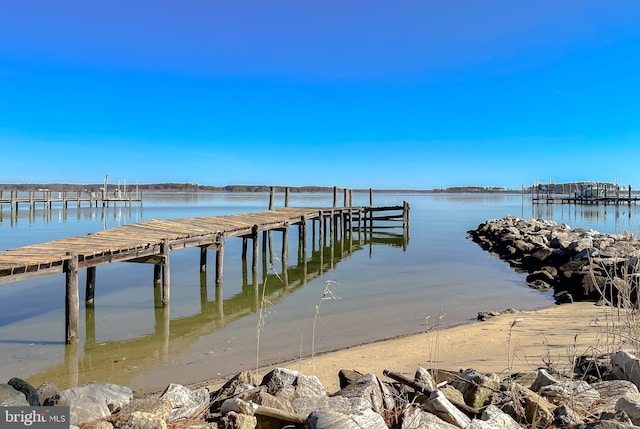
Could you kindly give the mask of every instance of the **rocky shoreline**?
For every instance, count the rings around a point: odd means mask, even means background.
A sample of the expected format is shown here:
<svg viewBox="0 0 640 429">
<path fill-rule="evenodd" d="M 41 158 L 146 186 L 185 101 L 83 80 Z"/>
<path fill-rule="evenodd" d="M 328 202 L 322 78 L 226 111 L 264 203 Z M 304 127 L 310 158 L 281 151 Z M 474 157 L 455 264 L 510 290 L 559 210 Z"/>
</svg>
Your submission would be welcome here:
<svg viewBox="0 0 640 429">
<path fill-rule="evenodd" d="M 340 390 L 329 394 L 317 377 L 286 368 L 277 368 L 269 372 L 259 382 L 252 370 L 239 373 L 220 388 L 212 391 L 205 388 L 192 389 L 176 384 L 169 385 L 162 394 L 135 398 L 130 388 L 106 383 L 94 383 L 61 391 L 46 383 L 36 389 L 22 380 L 14 378 L 8 384 L 0 385 L 0 405 L 5 406 L 70 406 L 71 427 L 83 429 L 142 429 L 163 428 L 224 429 L 272 428 L 343 429 L 357 428 L 382 429 L 461 428 L 476 429 L 499 428 L 640 428 L 640 359 L 622 350 L 610 355 L 578 356 L 572 375 L 566 377 L 548 368 L 530 372 L 513 373 L 506 376 L 495 373 L 481 373 L 473 369 L 458 371 L 418 368 L 412 378 L 390 371 L 384 371 L 385 381 L 372 373 L 363 374 L 354 370 L 339 370 Z"/>
<path fill-rule="evenodd" d="M 284 428 L 335 429 L 339 428 L 404 429 L 435 428 L 640 428 L 640 359 L 624 351 L 605 354 L 593 351 L 571 357 L 572 367 L 561 371 L 549 361 L 534 370 L 490 372 L 471 369 L 441 370 L 446 361 L 430 366 L 407 366 L 404 373 L 384 370 L 377 375 L 371 372 L 334 368 L 324 386 L 318 377 L 283 367 L 272 369 L 259 380 L 253 370 L 239 373 L 221 387 L 188 387 L 172 383 L 161 393 L 138 396 L 128 387 L 105 383 L 93 383 L 60 391 L 48 382 L 36 388 L 16 377 L 0 387 L 0 406 L 69 406 L 72 426 L 82 429 L 146 428 L 259 428 L 263 429 Z M 528 274 L 527 281 L 533 287 L 553 290 L 558 302 L 587 300 L 621 304 L 635 295 L 634 275 L 639 253 L 637 243 L 629 234 L 609 235 L 539 220 L 525 220 L 510 217 L 487 221 L 468 234 L 475 242 L 509 262 L 513 267 Z M 523 325 L 541 329 L 529 314 L 523 322 L 519 312 L 479 312 L 480 326 L 488 326 L 501 317 L 507 322 L 510 337 Z M 382 358 L 372 353 L 358 352 L 369 360 Z M 553 306 L 560 310 L 588 304 L 579 303 L 569 306 Z M 493 347 L 502 348 L 504 339 L 496 339 Z M 463 334 L 462 345 L 473 344 Z M 391 366 L 395 364 L 382 357 L 384 364 Z M 340 366 L 358 365 L 354 360 Z M 328 380 L 335 375 L 336 383 Z"/>
<path fill-rule="evenodd" d="M 511 215 L 501 219 L 493 219 L 480 224 L 476 229 L 468 231 L 468 236 L 486 250 L 506 261 L 517 270 L 527 273 L 526 283 L 533 288 L 544 290 L 552 289 L 557 303 L 561 303 L 586 300 L 616 305 L 630 305 L 637 302 L 638 273 L 640 273 L 640 242 L 631 234 L 606 234 L 580 228 L 571 229 L 568 225 L 540 219 L 524 220 Z"/>
</svg>

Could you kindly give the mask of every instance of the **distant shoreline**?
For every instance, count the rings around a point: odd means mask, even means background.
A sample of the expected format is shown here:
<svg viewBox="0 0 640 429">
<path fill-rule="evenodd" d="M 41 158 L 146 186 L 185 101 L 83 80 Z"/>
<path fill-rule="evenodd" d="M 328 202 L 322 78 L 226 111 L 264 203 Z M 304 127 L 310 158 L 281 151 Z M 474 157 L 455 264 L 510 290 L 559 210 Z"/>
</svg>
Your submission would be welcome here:
<svg viewBox="0 0 640 429">
<path fill-rule="evenodd" d="M 289 187 L 283 186 L 259 185 L 230 185 L 220 186 L 202 185 L 187 183 L 124 184 L 123 184 L 108 184 L 109 188 L 121 188 L 135 189 L 146 192 L 227 192 L 231 193 L 238 192 L 270 192 L 272 187 L 277 192 L 282 193 L 287 189 L 293 193 L 331 193 L 335 190 L 333 186 L 293 186 Z M 522 193 L 522 189 L 512 189 L 496 187 L 461 186 L 457 187 L 426 189 L 404 189 L 344 188 L 338 187 L 339 190 L 349 189 L 356 193 L 389 193 L 393 194 L 410 193 L 440 194 L 445 193 L 475 193 L 518 194 Z M 41 192 L 45 190 L 55 192 L 72 191 L 77 192 L 90 191 L 99 191 L 105 184 L 32 183 L 22 183 L 18 184 L 0 184 L 0 190 L 4 191 L 35 192 Z M 524 191 L 530 192 L 530 189 Z"/>
</svg>

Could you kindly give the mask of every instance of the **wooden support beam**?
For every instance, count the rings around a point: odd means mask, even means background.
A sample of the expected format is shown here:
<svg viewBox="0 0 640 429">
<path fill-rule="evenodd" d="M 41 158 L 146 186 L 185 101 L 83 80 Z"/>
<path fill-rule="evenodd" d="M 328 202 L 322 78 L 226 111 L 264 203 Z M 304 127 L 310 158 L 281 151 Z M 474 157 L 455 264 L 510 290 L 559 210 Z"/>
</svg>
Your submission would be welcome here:
<svg viewBox="0 0 640 429">
<path fill-rule="evenodd" d="M 307 247 L 307 221 L 306 216 L 302 216 L 300 226 L 300 241 L 301 239 L 300 247 L 302 252 L 302 257 L 306 259 Z"/>
<path fill-rule="evenodd" d="M 163 239 L 161 246 L 161 253 L 163 257 L 164 261 L 162 265 L 162 301 L 165 306 L 170 302 L 170 261 L 169 254 L 170 248 L 168 239 Z"/>
<path fill-rule="evenodd" d="M 154 264 L 154 268 L 153 281 L 154 285 L 160 285 L 161 279 L 161 270 L 162 264 L 158 263 L 156 264 Z"/>
<path fill-rule="evenodd" d="M 79 298 L 78 293 L 78 255 L 74 252 L 68 252 L 67 254 L 70 258 L 65 262 L 66 285 L 65 314 L 65 319 L 66 337 L 65 342 L 69 344 L 78 339 Z"/>
<path fill-rule="evenodd" d="M 246 260 L 247 252 L 247 237 L 242 237 L 242 253 L 241 257 L 244 262 Z"/>
<path fill-rule="evenodd" d="M 257 278 L 258 259 L 259 243 L 259 237 L 258 233 L 259 229 L 258 225 L 254 225 L 252 229 L 253 248 L 252 263 L 252 271 L 253 275 Z"/>
<path fill-rule="evenodd" d="M 201 246 L 200 249 L 200 272 L 206 272 L 207 258 L 207 247 L 205 246 Z"/>
<path fill-rule="evenodd" d="M 288 238 L 289 226 L 288 223 L 282 231 L 283 232 L 282 241 L 282 252 L 281 256 L 282 262 L 286 264 L 286 262 L 285 262 L 288 258 Z"/>
<path fill-rule="evenodd" d="M 289 206 L 289 187 L 286 187 L 285 190 L 285 201 L 284 206 L 287 207 Z"/>
<path fill-rule="evenodd" d="M 85 300 L 85 306 L 93 306 L 94 304 L 95 289 L 96 273 L 96 266 L 92 267 L 88 267 L 86 270 L 86 277 Z"/>
<path fill-rule="evenodd" d="M 223 273 L 224 246 L 225 242 L 221 241 L 219 248 L 216 252 L 216 287 L 222 283 Z"/>
</svg>

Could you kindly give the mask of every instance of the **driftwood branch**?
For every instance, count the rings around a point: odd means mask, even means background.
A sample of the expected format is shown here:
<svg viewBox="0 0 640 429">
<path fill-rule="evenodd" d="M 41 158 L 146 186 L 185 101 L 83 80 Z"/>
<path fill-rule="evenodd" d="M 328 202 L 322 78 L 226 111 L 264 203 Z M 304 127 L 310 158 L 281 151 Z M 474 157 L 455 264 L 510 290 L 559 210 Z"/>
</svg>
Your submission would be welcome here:
<svg viewBox="0 0 640 429">
<path fill-rule="evenodd" d="M 425 394 L 431 394 L 435 391 L 424 384 L 417 381 L 411 379 L 401 374 L 388 370 L 384 370 L 383 374 L 388 377 L 405 385 L 410 387 L 419 392 Z M 472 416 L 476 416 L 481 414 L 481 410 L 470 406 L 464 403 L 449 399 L 452 404 L 465 413 Z"/>
</svg>

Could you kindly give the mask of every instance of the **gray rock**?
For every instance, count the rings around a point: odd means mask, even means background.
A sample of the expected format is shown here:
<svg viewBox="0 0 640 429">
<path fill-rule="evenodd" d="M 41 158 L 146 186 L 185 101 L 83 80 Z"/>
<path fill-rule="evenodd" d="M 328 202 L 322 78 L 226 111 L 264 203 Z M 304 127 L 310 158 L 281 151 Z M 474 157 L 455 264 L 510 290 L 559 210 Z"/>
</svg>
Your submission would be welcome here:
<svg viewBox="0 0 640 429">
<path fill-rule="evenodd" d="M 224 428 L 241 429 L 255 429 L 257 426 L 257 420 L 255 416 L 230 412 L 222 418 L 220 427 Z"/>
<path fill-rule="evenodd" d="M 632 354 L 624 351 L 618 351 L 612 355 L 611 359 L 612 369 L 612 375 L 618 379 L 631 381 L 636 387 L 640 387 L 640 360 Z"/>
<path fill-rule="evenodd" d="M 606 412 L 611 413 L 615 413 L 615 405 L 618 399 L 629 393 L 634 394 L 640 393 L 636 385 L 626 380 L 609 380 L 605 381 L 601 381 L 591 384 L 591 387 L 598 391 L 600 395 L 600 400 L 595 404 L 593 409 L 591 410 L 593 414 L 600 414 Z"/>
<path fill-rule="evenodd" d="M 60 391 L 56 385 L 50 382 L 44 382 L 36 389 L 38 394 L 40 405 L 44 405 L 46 400 L 54 396 L 58 395 Z"/>
<path fill-rule="evenodd" d="M 367 409 L 371 409 L 371 402 L 365 398 L 359 397 L 352 398 L 340 396 L 324 397 L 316 396 L 314 397 L 301 397 L 294 400 L 291 405 L 295 413 L 303 415 L 307 415 L 314 411 L 335 411 L 345 415 L 358 414 Z"/>
<path fill-rule="evenodd" d="M 547 370 L 543 369 L 538 369 L 536 372 L 536 377 L 534 381 L 530 386 L 530 390 L 537 393 L 539 392 L 541 388 L 549 385 L 556 384 L 560 382 L 560 380 L 550 374 Z"/>
<path fill-rule="evenodd" d="M 436 389 L 436 384 L 434 379 L 430 372 L 426 369 L 422 367 L 418 367 L 414 376 L 414 380 L 422 384 L 432 391 Z M 477 320 L 480 320 L 480 312 Z"/>
<path fill-rule="evenodd" d="M 319 396 L 326 396 L 327 394 L 326 390 L 320 381 L 317 376 L 309 376 L 301 374 L 297 377 L 296 382 L 296 393 L 298 397 Z"/>
<path fill-rule="evenodd" d="M 0 406 L 29 406 L 29 403 L 23 393 L 16 390 L 11 386 L 7 384 L 0 384 Z"/>
<path fill-rule="evenodd" d="M 283 411 L 290 412 L 294 412 L 291 402 L 283 398 L 274 396 L 265 391 L 260 391 L 255 395 L 255 399 L 253 400 L 256 404 Z"/>
<path fill-rule="evenodd" d="M 139 412 L 135 412 L 131 414 L 130 419 L 122 424 L 121 428 L 126 429 L 166 429 L 167 425 L 165 421 L 161 418 L 151 413 Z"/>
<path fill-rule="evenodd" d="M 9 380 L 7 384 L 8 384 L 18 391 L 24 394 L 28 403 L 32 406 L 39 406 L 39 402 L 38 393 L 36 389 L 28 383 L 20 378 L 14 377 Z"/>
<path fill-rule="evenodd" d="M 458 378 L 450 383 L 454 387 L 463 394 L 465 402 L 470 406 L 478 408 L 484 406 L 489 400 L 494 391 L 498 390 L 500 385 L 500 378 L 495 374 L 484 375 L 473 369 L 468 369 L 458 375 Z"/>
<path fill-rule="evenodd" d="M 494 405 L 489 405 L 483 412 L 481 418 L 472 420 L 467 429 L 520 429 L 521 427 L 512 417 L 502 411 Z"/>
<path fill-rule="evenodd" d="M 381 415 L 369 409 L 359 414 L 351 415 L 347 415 L 332 411 L 326 411 L 314 412 L 309 415 L 305 424 L 305 429 L 389 429 Z"/>
<path fill-rule="evenodd" d="M 365 374 L 354 382 L 348 386 L 336 393 L 337 396 L 352 398 L 364 398 L 369 401 L 373 410 L 380 413 L 385 410 L 390 410 L 396 405 L 393 397 L 386 386 L 373 374 Z"/>
<path fill-rule="evenodd" d="M 110 415 L 109 404 L 120 403 L 128 403 L 134 395 L 129 387 L 106 383 L 90 383 L 90 384 L 61 391 L 57 400 L 57 405 L 70 407 L 70 416 L 71 424 L 78 424 L 85 423 L 105 417 Z"/>
<path fill-rule="evenodd" d="M 456 407 L 439 391 L 434 391 L 430 396 L 426 403 L 423 405 L 422 409 L 435 415 L 441 419 L 460 428 L 466 428 L 470 423 L 470 419 Z"/>
<path fill-rule="evenodd" d="M 616 411 L 624 411 L 635 425 L 640 424 L 640 394 L 636 393 L 628 393 L 617 401 L 615 407 Z"/>
<path fill-rule="evenodd" d="M 420 408 L 408 407 L 403 414 L 403 420 L 401 429 L 456 429 L 459 427 L 446 422 L 435 415 L 431 413 L 423 411 Z"/>
<path fill-rule="evenodd" d="M 562 405 L 553 410 L 553 414 L 555 419 L 554 422 L 560 427 L 569 427 L 583 423 L 583 418 L 576 412 L 571 408 L 565 405 Z"/>
<path fill-rule="evenodd" d="M 170 421 L 174 421 L 189 418 L 198 412 L 209 406 L 210 399 L 208 390 L 204 388 L 193 391 L 179 384 L 170 384 L 161 397 L 167 398 L 172 405 L 172 409 Z"/>
<path fill-rule="evenodd" d="M 540 395 L 555 405 L 570 405 L 573 409 L 585 411 L 589 410 L 595 402 L 600 399 L 600 395 L 598 391 L 594 389 L 586 382 L 582 380 L 577 381 L 567 381 L 545 386 L 540 389 Z"/>
<path fill-rule="evenodd" d="M 244 371 L 237 374 L 229 380 L 216 392 L 215 391 L 214 399 L 220 403 L 236 394 L 249 388 L 257 386 L 258 383 L 255 375 L 255 371 Z"/>
</svg>

